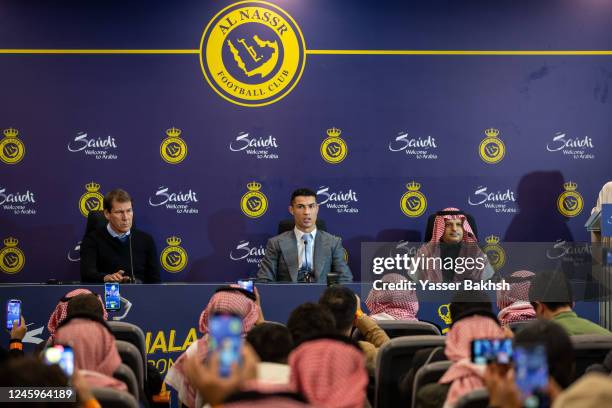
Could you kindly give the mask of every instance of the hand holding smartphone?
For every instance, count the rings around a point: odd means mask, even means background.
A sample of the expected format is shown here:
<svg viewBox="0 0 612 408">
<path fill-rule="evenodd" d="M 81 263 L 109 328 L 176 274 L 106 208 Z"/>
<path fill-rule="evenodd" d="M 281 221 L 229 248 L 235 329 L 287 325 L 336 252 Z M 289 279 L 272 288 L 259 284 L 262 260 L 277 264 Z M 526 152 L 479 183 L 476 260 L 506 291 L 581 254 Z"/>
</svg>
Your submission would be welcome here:
<svg viewBox="0 0 612 408">
<path fill-rule="evenodd" d="M 70 378 L 74 371 L 74 354 L 72 349 L 70 346 L 62 345 L 57 344 L 49 347 L 45 349 L 43 357 L 44 361 L 48 365 L 57 364 L 62 370 L 66 376 Z"/>
<path fill-rule="evenodd" d="M 250 292 L 250 293 L 254 293 L 254 282 L 251 280 L 238 280 L 237 283 L 241 288 L 246 290 Z"/>
<path fill-rule="evenodd" d="M 513 352 L 512 339 L 507 338 L 503 339 L 490 339 L 485 338 L 481 339 L 476 339 L 471 342 L 471 360 L 474 364 L 481 365 L 485 365 L 490 363 L 505 364 L 509 364 L 512 360 Z"/>
<path fill-rule="evenodd" d="M 545 408 L 550 406 L 550 400 L 546 394 L 549 378 L 546 349 L 543 344 L 535 344 L 531 345 L 523 345 L 515 347 L 514 359 L 516 384 L 520 391 L 523 402 L 523 406 L 529 408 Z"/>
<path fill-rule="evenodd" d="M 234 363 L 241 364 L 242 342 L 241 331 L 242 333 L 242 321 L 238 316 L 220 314 L 214 315 L 210 318 L 209 331 L 209 347 L 210 351 L 217 354 L 219 365 L 219 375 L 222 377 L 229 377 L 231 373 L 231 368 Z"/>
<path fill-rule="evenodd" d="M 6 328 L 10 331 L 13 327 L 13 322 L 17 321 L 19 325 L 21 321 L 21 301 L 17 299 L 12 299 L 7 302 L 6 324 Z"/>
</svg>

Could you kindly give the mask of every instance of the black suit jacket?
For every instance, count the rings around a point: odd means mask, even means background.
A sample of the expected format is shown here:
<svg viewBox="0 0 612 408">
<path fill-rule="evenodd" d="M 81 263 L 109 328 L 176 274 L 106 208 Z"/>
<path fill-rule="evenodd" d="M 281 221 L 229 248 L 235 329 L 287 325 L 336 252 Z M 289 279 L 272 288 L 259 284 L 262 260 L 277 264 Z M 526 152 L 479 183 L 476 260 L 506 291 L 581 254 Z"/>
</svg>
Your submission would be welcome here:
<svg viewBox="0 0 612 408">
<path fill-rule="evenodd" d="M 132 228 L 130 234 L 131 238 L 124 243 L 110 235 L 105 227 L 88 233 L 81 244 L 80 253 L 81 262 L 80 266 L 81 278 L 82 282 L 103 282 L 104 276 L 121 270 L 125 270 L 125 276 L 131 276 L 133 271 L 134 277 L 144 283 L 160 283 L 160 277 L 159 266 L 155 244 L 151 236 L 145 232 Z M 131 260 L 129 245 L 131 239 L 132 253 Z"/>
</svg>

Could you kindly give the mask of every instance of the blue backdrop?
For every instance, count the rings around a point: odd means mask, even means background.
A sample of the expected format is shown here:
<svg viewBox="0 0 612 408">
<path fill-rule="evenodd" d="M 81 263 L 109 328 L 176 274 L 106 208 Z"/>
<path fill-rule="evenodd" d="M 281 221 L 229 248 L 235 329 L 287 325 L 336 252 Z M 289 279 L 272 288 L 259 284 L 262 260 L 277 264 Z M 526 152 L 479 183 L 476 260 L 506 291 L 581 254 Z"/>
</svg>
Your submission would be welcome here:
<svg viewBox="0 0 612 408">
<path fill-rule="evenodd" d="M 365 1 L 281 0 L 271 3 L 218 1 L 146 2 L 4 2 L 0 25 L 0 86 L 4 92 L 0 116 L 0 239 L 15 238 L 0 243 L 0 282 L 40 282 L 51 278 L 78 280 L 78 245 L 86 226 L 82 211 L 96 207 L 96 196 L 86 196 L 86 185 L 103 194 L 119 186 L 133 194 L 136 226 L 153 234 L 161 255 L 173 235 L 186 255 L 163 263 L 163 281 L 227 281 L 254 274 L 267 239 L 275 234 L 278 221 L 287 217 L 288 196 L 296 187 L 309 186 L 319 192 L 320 212 L 331 232 L 343 238 L 352 272 L 359 278 L 359 247 L 363 241 L 421 240 L 427 214 L 450 205 L 467 210 L 477 218 L 480 238 L 495 234 L 503 241 L 588 240 L 584 225 L 601 185 L 610 178 L 611 124 L 609 89 L 612 83 L 612 3 L 599 1 L 475 1 L 381 2 Z M 278 45 L 280 61 L 268 77 L 282 77 L 281 64 L 295 56 L 297 66 L 289 74 L 292 89 L 286 87 L 271 104 L 256 107 L 257 100 L 240 99 L 210 85 L 214 58 L 221 58 L 225 68 L 246 83 L 257 83 L 257 75 L 245 79 L 257 58 L 270 58 L 269 47 L 254 41 L 255 34 Z M 244 25 L 234 21 L 230 41 L 247 40 L 237 54 L 250 62 L 242 73 L 231 56 L 227 43 L 212 40 L 241 8 L 249 16 Z M 253 15 L 258 8 L 277 13 L 306 47 L 283 41 L 290 35 L 266 26 Z M 253 180 L 264 195 L 240 204 Z M 421 196 L 405 197 L 410 182 L 418 182 Z M 339 129 L 343 144 L 327 135 L 331 128 Z M 401 211 L 407 200 L 412 213 Z"/>
</svg>

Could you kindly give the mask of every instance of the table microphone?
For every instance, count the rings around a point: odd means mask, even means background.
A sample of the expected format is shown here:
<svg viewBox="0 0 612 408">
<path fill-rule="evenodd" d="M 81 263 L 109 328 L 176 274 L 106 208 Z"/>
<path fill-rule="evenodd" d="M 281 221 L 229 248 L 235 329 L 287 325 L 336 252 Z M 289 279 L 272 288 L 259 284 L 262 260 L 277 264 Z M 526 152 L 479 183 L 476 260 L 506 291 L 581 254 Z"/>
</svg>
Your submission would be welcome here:
<svg viewBox="0 0 612 408">
<path fill-rule="evenodd" d="M 133 269 L 133 254 L 132 250 L 131 233 L 130 234 L 128 237 L 129 243 L 130 267 L 130 274 L 131 276 L 129 277 L 130 281 L 130 283 L 136 283 L 136 282 Z"/>
</svg>

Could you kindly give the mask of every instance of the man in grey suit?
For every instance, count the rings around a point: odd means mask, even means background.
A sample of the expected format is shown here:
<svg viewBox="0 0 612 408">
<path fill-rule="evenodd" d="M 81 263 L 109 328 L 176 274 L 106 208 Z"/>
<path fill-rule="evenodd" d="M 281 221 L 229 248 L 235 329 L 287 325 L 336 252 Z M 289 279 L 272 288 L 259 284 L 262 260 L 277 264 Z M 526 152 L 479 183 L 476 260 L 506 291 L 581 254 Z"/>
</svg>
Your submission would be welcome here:
<svg viewBox="0 0 612 408">
<path fill-rule="evenodd" d="M 331 272 L 339 274 L 339 283 L 351 282 L 353 278 L 352 274 L 344 258 L 345 254 L 340 238 L 316 228 L 318 205 L 316 201 L 316 193 L 312 190 L 303 188 L 297 190 L 292 193 L 289 211 L 294 217 L 295 229 L 280 234 L 268 240 L 265 255 L 260 264 L 257 276 L 257 282 L 275 282 L 326 283 L 327 274 Z"/>
</svg>

